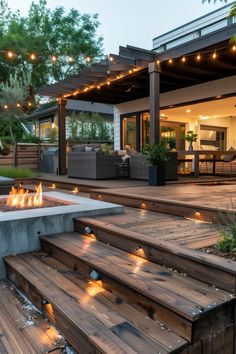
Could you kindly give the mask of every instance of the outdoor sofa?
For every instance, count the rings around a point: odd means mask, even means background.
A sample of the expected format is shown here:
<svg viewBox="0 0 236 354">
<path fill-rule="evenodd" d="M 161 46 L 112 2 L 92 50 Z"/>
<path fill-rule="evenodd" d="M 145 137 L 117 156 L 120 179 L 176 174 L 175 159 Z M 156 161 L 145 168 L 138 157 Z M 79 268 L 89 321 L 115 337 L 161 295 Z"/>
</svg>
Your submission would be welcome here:
<svg viewBox="0 0 236 354">
<path fill-rule="evenodd" d="M 100 144 L 91 144 L 87 145 L 78 145 L 73 147 L 73 152 L 68 153 L 68 177 L 74 178 L 95 179 L 112 179 L 117 177 L 116 164 L 122 162 L 121 156 L 118 156 L 118 154 L 112 153 L 102 153 Z"/>
</svg>

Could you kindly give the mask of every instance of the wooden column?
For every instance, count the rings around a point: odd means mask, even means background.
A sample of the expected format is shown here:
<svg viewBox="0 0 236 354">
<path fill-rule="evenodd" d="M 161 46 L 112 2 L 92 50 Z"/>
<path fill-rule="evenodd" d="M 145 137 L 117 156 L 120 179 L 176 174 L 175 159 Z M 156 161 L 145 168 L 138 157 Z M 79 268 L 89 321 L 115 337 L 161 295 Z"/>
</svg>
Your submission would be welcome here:
<svg viewBox="0 0 236 354">
<path fill-rule="evenodd" d="M 152 145 L 158 143 L 160 140 L 160 74 L 161 70 L 160 65 L 156 61 L 149 64 L 149 68 L 150 88 L 150 144 Z"/>
<path fill-rule="evenodd" d="M 67 100 L 60 98 L 58 102 L 58 128 L 59 148 L 59 165 L 58 174 L 61 175 L 66 175 L 67 173 L 66 160 L 66 110 L 66 106 Z"/>
</svg>

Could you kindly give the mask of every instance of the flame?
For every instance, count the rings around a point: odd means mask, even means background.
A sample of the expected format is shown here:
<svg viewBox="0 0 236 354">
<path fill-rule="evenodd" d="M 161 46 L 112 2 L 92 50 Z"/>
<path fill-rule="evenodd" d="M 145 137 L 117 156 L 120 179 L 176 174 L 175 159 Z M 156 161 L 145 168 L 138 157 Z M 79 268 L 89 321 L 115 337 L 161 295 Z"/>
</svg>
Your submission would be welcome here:
<svg viewBox="0 0 236 354">
<path fill-rule="evenodd" d="M 22 188 L 16 189 L 18 188 L 12 187 L 12 188 L 7 199 L 6 204 L 7 206 L 17 208 L 24 208 L 37 207 L 42 206 L 43 202 L 42 191 L 42 183 L 41 183 L 37 186 L 35 186 L 35 193 L 31 195 L 27 189 L 26 191 Z"/>
</svg>

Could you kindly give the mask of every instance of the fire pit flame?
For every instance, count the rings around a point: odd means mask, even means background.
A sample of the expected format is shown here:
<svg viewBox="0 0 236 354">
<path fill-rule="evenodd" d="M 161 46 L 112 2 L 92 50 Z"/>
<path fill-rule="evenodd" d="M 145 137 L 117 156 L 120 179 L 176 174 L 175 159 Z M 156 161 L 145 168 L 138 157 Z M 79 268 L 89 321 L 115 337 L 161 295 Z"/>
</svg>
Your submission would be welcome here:
<svg viewBox="0 0 236 354">
<path fill-rule="evenodd" d="M 26 191 L 22 188 L 18 189 L 12 186 L 12 190 L 11 190 L 7 199 L 6 204 L 9 207 L 18 208 L 22 208 L 39 207 L 43 205 L 42 188 L 42 183 L 39 184 L 39 185 L 35 187 L 35 192 L 32 196 L 27 189 Z"/>
</svg>

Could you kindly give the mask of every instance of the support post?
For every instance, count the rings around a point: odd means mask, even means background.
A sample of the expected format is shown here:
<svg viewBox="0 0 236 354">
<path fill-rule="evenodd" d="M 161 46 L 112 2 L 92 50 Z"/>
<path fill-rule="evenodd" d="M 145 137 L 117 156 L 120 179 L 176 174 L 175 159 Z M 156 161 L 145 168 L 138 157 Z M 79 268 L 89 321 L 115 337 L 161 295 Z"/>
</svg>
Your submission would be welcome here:
<svg viewBox="0 0 236 354">
<path fill-rule="evenodd" d="M 156 144 L 160 141 L 160 75 L 161 69 L 160 64 L 155 61 L 149 64 L 149 69 L 150 91 L 150 143 L 151 145 Z"/>
<path fill-rule="evenodd" d="M 59 163 L 58 174 L 61 175 L 66 175 L 67 173 L 66 160 L 66 110 L 66 106 L 67 100 L 60 98 L 58 102 L 58 129 L 59 149 Z"/>
</svg>

